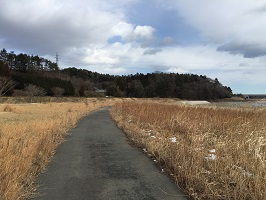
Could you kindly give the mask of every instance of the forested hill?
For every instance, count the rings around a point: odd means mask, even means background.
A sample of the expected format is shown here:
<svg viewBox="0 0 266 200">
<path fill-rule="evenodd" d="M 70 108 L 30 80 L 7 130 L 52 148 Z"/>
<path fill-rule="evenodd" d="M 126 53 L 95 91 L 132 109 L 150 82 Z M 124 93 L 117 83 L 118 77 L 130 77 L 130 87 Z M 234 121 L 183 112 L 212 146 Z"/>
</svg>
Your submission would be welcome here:
<svg viewBox="0 0 266 200">
<path fill-rule="evenodd" d="M 15 95 L 19 96 L 29 94 L 33 87 L 37 91 L 35 95 L 42 95 L 57 96 L 61 95 L 68 96 L 87 96 L 85 97 L 100 96 L 129 97 L 148 98 L 146 97 L 175 98 L 197 100 L 211 100 L 232 97 L 232 92 L 230 87 L 223 86 L 217 79 L 214 80 L 202 75 L 187 74 L 169 73 L 156 72 L 145 74 L 141 74 L 117 76 L 113 75 L 103 74 L 73 67 L 59 70 L 57 64 L 41 57 L 32 55 L 20 54 L 16 55 L 13 51 L 8 53 L 4 48 L 0 53 L 0 95 Z"/>
</svg>

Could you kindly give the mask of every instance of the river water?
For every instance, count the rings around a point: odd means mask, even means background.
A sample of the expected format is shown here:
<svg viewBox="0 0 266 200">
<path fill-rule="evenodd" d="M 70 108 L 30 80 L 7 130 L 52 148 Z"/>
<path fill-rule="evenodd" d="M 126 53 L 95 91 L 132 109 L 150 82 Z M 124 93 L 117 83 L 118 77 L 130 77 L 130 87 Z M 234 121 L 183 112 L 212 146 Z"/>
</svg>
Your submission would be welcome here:
<svg viewBox="0 0 266 200">
<path fill-rule="evenodd" d="M 262 100 L 260 101 L 240 101 L 224 102 L 214 102 L 210 104 L 212 105 L 226 107 L 266 107 L 266 100 Z"/>
</svg>

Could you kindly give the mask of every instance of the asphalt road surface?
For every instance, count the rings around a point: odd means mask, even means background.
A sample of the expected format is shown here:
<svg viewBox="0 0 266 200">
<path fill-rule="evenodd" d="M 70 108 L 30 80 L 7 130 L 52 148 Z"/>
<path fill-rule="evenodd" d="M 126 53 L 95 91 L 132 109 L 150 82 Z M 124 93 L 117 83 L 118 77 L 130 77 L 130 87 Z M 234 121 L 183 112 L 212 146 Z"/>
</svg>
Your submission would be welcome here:
<svg viewBox="0 0 266 200">
<path fill-rule="evenodd" d="M 79 121 L 76 127 L 71 130 L 69 135 L 64 143 L 60 145 L 56 153 L 43 174 L 42 173 L 36 183 L 39 185 L 37 200 L 133 200 L 151 200 L 156 199 L 160 200 L 185 199 L 185 195 L 181 192 L 174 182 L 165 174 L 160 172 L 160 170 L 153 161 L 144 154 L 141 150 L 129 145 L 123 132 L 119 130 L 109 116 L 108 109 L 106 108 L 94 112 L 83 118 Z"/>
</svg>

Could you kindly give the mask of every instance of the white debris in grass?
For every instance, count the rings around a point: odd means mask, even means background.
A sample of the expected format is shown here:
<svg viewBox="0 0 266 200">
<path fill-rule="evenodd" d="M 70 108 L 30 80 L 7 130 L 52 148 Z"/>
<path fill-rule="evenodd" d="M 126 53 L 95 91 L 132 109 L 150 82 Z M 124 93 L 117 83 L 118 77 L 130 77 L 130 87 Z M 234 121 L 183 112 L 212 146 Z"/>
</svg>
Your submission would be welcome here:
<svg viewBox="0 0 266 200">
<path fill-rule="evenodd" d="M 214 154 L 209 154 L 208 157 L 204 157 L 207 159 L 210 160 L 215 160 L 216 159 L 216 155 Z"/>
<path fill-rule="evenodd" d="M 151 138 L 157 139 L 156 136 L 151 136 Z"/>
<path fill-rule="evenodd" d="M 215 160 L 216 158 L 215 151 L 216 153 L 215 149 L 211 149 L 210 151 L 209 149 L 209 153 L 207 157 L 204 158 L 210 160 Z"/>
<path fill-rule="evenodd" d="M 194 151 L 200 151 L 204 150 L 204 147 L 199 147 L 201 148 L 195 148 Z"/>
<path fill-rule="evenodd" d="M 171 137 L 173 138 L 169 138 L 172 143 L 176 143 L 177 142 L 177 138 L 175 137 Z"/>
<path fill-rule="evenodd" d="M 145 148 L 142 149 L 144 150 L 142 151 L 147 152 L 147 149 Z"/>
<path fill-rule="evenodd" d="M 215 153 L 215 149 L 211 149 L 210 151 L 209 149 L 209 153 L 213 153 L 214 154 Z"/>
<path fill-rule="evenodd" d="M 234 165 L 234 169 L 235 168 L 239 170 L 243 172 L 242 173 L 245 179 L 246 178 L 254 178 L 254 173 L 253 172 L 249 172 L 244 169 L 244 168 Z"/>
<path fill-rule="evenodd" d="M 246 179 L 246 177 L 249 178 L 253 178 L 254 176 L 254 174 L 249 172 L 246 172 L 244 169 L 243 171 L 243 175 Z"/>
<path fill-rule="evenodd" d="M 146 130 L 145 132 L 150 136 L 151 136 L 152 132 L 152 130 Z"/>
<path fill-rule="evenodd" d="M 210 175 L 211 173 L 211 172 L 207 170 L 205 170 L 201 171 L 202 174 L 206 174 Z"/>
</svg>

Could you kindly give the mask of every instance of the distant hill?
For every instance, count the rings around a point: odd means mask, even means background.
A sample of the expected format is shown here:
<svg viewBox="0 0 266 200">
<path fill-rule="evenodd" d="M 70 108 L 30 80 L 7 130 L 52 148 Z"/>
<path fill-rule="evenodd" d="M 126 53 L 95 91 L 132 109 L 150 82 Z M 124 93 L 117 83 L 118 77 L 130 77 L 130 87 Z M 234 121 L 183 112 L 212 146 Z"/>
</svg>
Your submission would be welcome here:
<svg viewBox="0 0 266 200">
<path fill-rule="evenodd" d="M 59 70 L 57 64 L 38 56 L 22 54 L 15 55 L 13 51 L 8 53 L 4 48 L 0 53 L 0 77 L 5 77 L 15 83 L 13 87 L 6 95 L 21 95 L 25 94 L 25 90 L 29 84 L 42 88 L 46 95 L 53 96 L 61 95 L 68 96 L 84 96 L 88 97 L 99 96 L 130 97 L 145 98 L 159 97 L 162 98 L 176 98 L 194 100 L 212 100 L 224 98 L 228 98 L 232 96 L 232 91 L 230 87 L 223 86 L 217 79 L 211 79 L 205 76 L 192 74 L 167 73 L 157 72 L 145 74 L 140 73 L 120 76 L 106 74 L 102 74 L 83 69 L 78 69 L 74 67 Z"/>
</svg>

